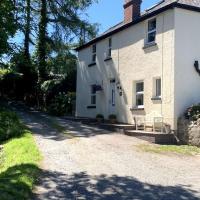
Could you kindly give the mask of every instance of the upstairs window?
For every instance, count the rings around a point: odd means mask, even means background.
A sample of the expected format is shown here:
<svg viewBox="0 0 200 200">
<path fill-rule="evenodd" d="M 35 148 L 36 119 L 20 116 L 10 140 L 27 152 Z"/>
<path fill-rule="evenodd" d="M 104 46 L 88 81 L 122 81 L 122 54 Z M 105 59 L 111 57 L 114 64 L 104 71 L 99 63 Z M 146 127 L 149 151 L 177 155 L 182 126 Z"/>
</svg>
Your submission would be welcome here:
<svg viewBox="0 0 200 200">
<path fill-rule="evenodd" d="M 112 54 L 112 38 L 109 38 L 108 43 L 108 48 L 107 57 L 110 58 L 111 58 Z"/>
<path fill-rule="evenodd" d="M 144 82 L 137 82 L 136 85 L 136 107 L 139 108 L 144 108 Z"/>
<path fill-rule="evenodd" d="M 92 45 L 92 63 L 95 63 L 96 61 L 96 44 Z"/>
<path fill-rule="evenodd" d="M 148 21 L 148 26 L 147 39 L 147 43 L 151 43 L 155 42 L 156 38 L 156 19 L 153 19 Z"/>
<path fill-rule="evenodd" d="M 91 105 L 96 105 L 96 89 L 95 85 L 92 85 L 91 88 Z"/>
</svg>

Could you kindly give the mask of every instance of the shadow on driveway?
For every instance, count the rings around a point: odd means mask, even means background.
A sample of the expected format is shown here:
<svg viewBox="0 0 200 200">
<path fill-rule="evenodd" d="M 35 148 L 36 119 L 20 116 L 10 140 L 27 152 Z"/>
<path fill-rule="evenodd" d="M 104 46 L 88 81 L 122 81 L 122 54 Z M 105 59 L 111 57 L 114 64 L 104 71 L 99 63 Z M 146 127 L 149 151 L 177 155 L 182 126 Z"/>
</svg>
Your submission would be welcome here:
<svg viewBox="0 0 200 200">
<path fill-rule="evenodd" d="M 104 175 L 96 176 L 91 176 L 84 172 L 75 174 L 68 176 L 67 175 L 55 172 L 50 172 L 44 171 L 42 176 L 40 179 L 42 183 L 41 186 L 43 188 L 43 192 L 35 196 L 34 200 L 39 200 L 46 199 L 51 200 L 55 199 L 64 200 L 103 200 L 199 200 L 199 198 L 195 196 L 195 191 L 190 190 L 188 186 L 179 185 L 177 186 L 170 186 L 166 187 L 159 185 L 154 185 L 141 182 L 131 177 L 109 176 Z"/>
<path fill-rule="evenodd" d="M 28 108 L 24 106 L 20 105 L 14 105 L 13 107 L 15 112 L 19 115 L 22 120 L 24 124 L 30 128 L 32 132 L 39 134 L 46 138 L 55 140 L 59 141 L 67 139 L 67 134 L 65 135 L 62 133 L 65 131 L 69 133 L 69 136 L 78 137 L 92 137 L 97 135 L 108 134 L 114 133 L 113 132 L 94 126 L 85 125 L 80 122 L 69 121 L 63 118 L 48 116 L 50 115 L 37 111 L 31 110 Z"/>
</svg>

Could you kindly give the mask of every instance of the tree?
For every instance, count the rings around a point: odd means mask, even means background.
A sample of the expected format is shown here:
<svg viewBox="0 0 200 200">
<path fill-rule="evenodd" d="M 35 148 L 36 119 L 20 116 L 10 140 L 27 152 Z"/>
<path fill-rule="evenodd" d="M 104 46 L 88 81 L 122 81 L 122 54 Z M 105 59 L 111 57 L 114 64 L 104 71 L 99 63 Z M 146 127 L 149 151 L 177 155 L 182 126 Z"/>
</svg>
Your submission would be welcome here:
<svg viewBox="0 0 200 200">
<path fill-rule="evenodd" d="M 66 94 L 69 92 L 74 92 L 76 88 L 76 54 L 72 51 L 76 46 L 82 44 L 96 36 L 97 32 L 97 24 L 91 24 L 81 16 L 85 13 L 85 9 L 97 0 L 6 0 L 2 2 L 0 2 L 0 56 L 4 53 L 8 53 L 11 48 L 9 38 L 14 36 L 17 30 L 21 34 L 24 39 L 22 45 L 19 43 L 17 50 L 13 52 L 9 65 L 16 74 L 20 74 L 20 77 L 15 81 L 15 85 L 18 90 L 14 89 L 17 97 L 31 100 L 31 102 L 37 101 L 38 106 L 47 108 L 47 102 L 45 99 L 47 93 L 52 98 L 46 98 L 53 101 L 59 93 Z M 50 84 L 52 87 L 47 88 L 46 94 L 42 90 L 43 86 Z M 33 52 L 31 46 L 35 50 Z"/>
<path fill-rule="evenodd" d="M 39 30 L 38 45 L 38 61 L 39 77 L 41 81 L 43 81 L 47 79 L 46 61 L 46 57 L 47 47 L 46 43 L 47 33 L 47 26 L 48 22 L 47 15 L 47 0 L 41 0 L 40 7 L 41 5 L 40 14 Z"/>
<path fill-rule="evenodd" d="M 26 0 L 26 15 L 25 19 L 26 23 L 25 24 L 25 31 L 24 36 L 25 34 L 24 45 L 24 55 L 25 59 L 29 64 L 30 62 L 30 56 L 29 45 L 30 41 L 31 25 L 31 0 Z"/>
<path fill-rule="evenodd" d="M 38 46 L 37 50 L 38 56 L 38 67 L 41 81 L 47 79 L 47 57 L 55 56 L 55 54 L 57 58 L 63 58 L 66 56 L 62 54 L 61 55 L 61 51 L 57 49 L 57 53 L 55 50 L 55 46 L 59 43 L 68 44 L 72 44 L 76 37 L 80 41 L 81 36 L 80 33 L 84 31 L 84 41 L 89 38 L 96 36 L 97 31 L 96 26 L 90 24 L 86 21 L 81 19 L 81 15 L 80 12 L 83 12 L 88 6 L 92 4 L 93 0 L 86 0 L 78 1 L 70 0 L 66 1 L 60 0 L 41 0 L 39 6 L 40 4 L 40 22 L 39 27 Z M 50 27 L 51 31 L 51 35 L 47 35 L 47 27 Z M 66 45 L 68 49 L 66 50 L 68 51 L 72 49 L 72 45 Z"/>
<path fill-rule="evenodd" d="M 0 56 L 5 53 L 8 53 L 11 48 L 11 47 L 8 41 L 11 36 L 12 38 L 15 34 L 17 29 L 17 24 L 15 18 L 15 6 L 14 1 L 10 0 L 2 0 L 4 1 L 0 1 Z"/>
</svg>

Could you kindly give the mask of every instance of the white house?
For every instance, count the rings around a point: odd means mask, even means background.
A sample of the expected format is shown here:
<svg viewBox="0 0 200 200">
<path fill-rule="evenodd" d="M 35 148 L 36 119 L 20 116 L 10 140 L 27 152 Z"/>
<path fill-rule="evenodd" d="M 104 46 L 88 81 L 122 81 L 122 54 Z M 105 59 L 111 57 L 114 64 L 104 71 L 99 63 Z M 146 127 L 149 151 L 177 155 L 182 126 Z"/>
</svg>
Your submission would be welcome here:
<svg viewBox="0 0 200 200">
<path fill-rule="evenodd" d="M 77 48 L 78 54 L 77 92 L 76 109 L 76 115 L 80 117 L 86 117 L 95 118 L 97 114 L 103 114 L 106 119 L 111 113 L 116 115 L 119 122 L 132 124 L 144 122 L 150 126 L 157 120 L 162 120 L 163 124 L 169 124 L 172 130 L 177 130 L 177 119 L 183 114 L 187 107 L 200 102 L 200 68 L 198 64 L 200 60 L 200 0 L 164 0 L 141 13 L 140 9 L 142 0 L 125 0 L 124 9 L 124 21 L 111 28 L 100 36 L 85 44 Z"/>
</svg>

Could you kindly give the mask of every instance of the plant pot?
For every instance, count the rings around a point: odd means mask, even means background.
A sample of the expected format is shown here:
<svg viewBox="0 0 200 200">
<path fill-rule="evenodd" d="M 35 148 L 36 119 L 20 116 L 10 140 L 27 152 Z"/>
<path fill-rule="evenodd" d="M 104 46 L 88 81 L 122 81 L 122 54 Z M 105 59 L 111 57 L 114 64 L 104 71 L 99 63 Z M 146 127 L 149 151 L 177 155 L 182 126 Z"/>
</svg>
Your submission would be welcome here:
<svg viewBox="0 0 200 200">
<path fill-rule="evenodd" d="M 117 123 L 117 120 L 115 119 L 110 119 L 110 123 L 113 124 Z"/>
<path fill-rule="evenodd" d="M 104 119 L 102 118 L 96 118 L 97 122 L 99 123 L 103 123 Z"/>
</svg>

